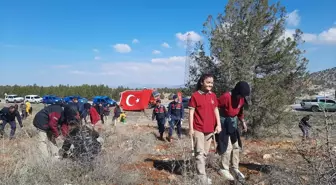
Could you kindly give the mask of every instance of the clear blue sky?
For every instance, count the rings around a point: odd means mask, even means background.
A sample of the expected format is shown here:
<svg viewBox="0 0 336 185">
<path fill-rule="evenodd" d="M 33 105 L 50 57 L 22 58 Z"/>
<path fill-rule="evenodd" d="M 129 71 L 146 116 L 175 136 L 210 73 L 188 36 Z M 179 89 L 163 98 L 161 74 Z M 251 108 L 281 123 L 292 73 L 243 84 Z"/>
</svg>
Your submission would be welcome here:
<svg viewBox="0 0 336 185">
<path fill-rule="evenodd" d="M 102 83 L 110 85 L 158 84 L 177 85 L 183 84 L 185 50 L 183 46 L 183 40 L 186 32 L 192 31 L 192 39 L 200 40 L 202 25 L 208 16 L 223 12 L 226 1 L 220 0 L 197 1 L 185 0 L 156 1 L 152 0 L 141 1 L 135 0 L 112 1 L 73 0 L 0 0 L 0 55 L 1 73 L 0 84 L 18 84 L 23 85 L 36 83 L 40 85 L 71 84 L 98 84 Z M 315 1 L 311 0 L 283 0 L 282 4 L 286 6 L 290 17 L 287 27 L 289 33 L 296 28 L 300 28 L 306 33 L 305 37 L 307 42 L 303 47 L 308 50 L 306 56 L 310 59 L 309 71 L 315 71 L 336 66 L 336 0 Z"/>
</svg>

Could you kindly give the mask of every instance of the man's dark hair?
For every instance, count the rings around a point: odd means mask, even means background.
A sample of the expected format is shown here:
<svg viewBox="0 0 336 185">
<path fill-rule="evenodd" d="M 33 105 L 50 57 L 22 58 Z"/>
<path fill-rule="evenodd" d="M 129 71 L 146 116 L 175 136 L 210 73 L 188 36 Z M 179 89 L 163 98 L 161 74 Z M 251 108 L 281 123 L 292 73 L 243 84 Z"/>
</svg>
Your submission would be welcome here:
<svg viewBox="0 0 336 185">
<path fill-rule="evenodd" d="M 215 77 L 211 74 L 207 74 L 209 73 L 205 74 L 202 74 L 198 81 L 196 86 L 196 90 L 201 90 L 202 88 L 202 83 L 204 83 L 205 79 L 209 78 L 213 78 Z"/>
<path fill-rule="evenodd" d="M 76 116 L 78 112 L 75 108 L 76 107 L 71 106 L 67 104 L 65 104 L 64 107 L 64 116 L 67 122 L 69 122 L 73 120 L 77 120 L 76 117 Z"/>
</svg>

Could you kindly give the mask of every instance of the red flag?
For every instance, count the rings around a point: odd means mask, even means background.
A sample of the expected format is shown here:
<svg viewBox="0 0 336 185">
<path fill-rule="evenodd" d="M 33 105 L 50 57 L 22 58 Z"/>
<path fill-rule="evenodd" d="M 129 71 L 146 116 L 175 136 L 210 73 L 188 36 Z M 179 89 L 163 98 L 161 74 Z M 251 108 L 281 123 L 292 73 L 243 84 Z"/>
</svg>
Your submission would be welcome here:
<svg viewBox="0 0 336 185">
<path fill-rule="evenodd" d="M 120 104 L 123 110 L 143 110 L 147 108 L 151 95 L 152 91 L 150 90 L 128 90 L 121 93 Z"/>
<path fill-rule="evenodd" d="M 89 109 L 90 121 L 91 119 L 91 124 L 95 125 L 100 119 L 100 116 L 94 107 L 92 107 Z"/>
<path fill-rule="evenodd" d="M 179 99 L 179 102 L 182 102 L 182 92 L 178 92 L 177 94 Z"/>
</svg>

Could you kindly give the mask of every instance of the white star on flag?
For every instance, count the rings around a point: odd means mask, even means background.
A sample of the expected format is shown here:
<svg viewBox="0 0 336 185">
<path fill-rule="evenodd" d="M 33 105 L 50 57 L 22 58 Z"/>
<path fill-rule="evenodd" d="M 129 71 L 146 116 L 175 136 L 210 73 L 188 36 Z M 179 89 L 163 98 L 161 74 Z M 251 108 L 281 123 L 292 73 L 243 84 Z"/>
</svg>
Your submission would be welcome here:
<svg viewBox="0 0 336 185">
<path fill-rule="evenodd" d="M 140 100 L 138 97 L 136 100 L 136 102 L 137 104 Z"/>
</svg>

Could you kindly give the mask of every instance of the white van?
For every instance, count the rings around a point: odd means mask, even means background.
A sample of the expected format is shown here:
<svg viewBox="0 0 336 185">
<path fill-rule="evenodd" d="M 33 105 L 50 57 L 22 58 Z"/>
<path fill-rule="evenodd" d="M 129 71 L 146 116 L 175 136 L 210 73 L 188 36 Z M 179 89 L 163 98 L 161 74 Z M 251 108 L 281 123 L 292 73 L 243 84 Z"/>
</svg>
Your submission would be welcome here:
<svg viewBox="0 0 336 185">
<path fill-rule="evenodd" d="M 31 103 L 42 103 L 42 99 L 43 100 L 40 96 L 36 95 L 26 95 L 25 97 L 25 101 L 29 101 Z"/>
<path fill-rule="evenodd" d="M 9 95 L 5 95 L 5 99 L 6 103 L 20 103 L 24 101 L 24 98 L 23 97 L 19 97 L 19 96 L 15 94 L 11 94 Z"/>
</svg>

